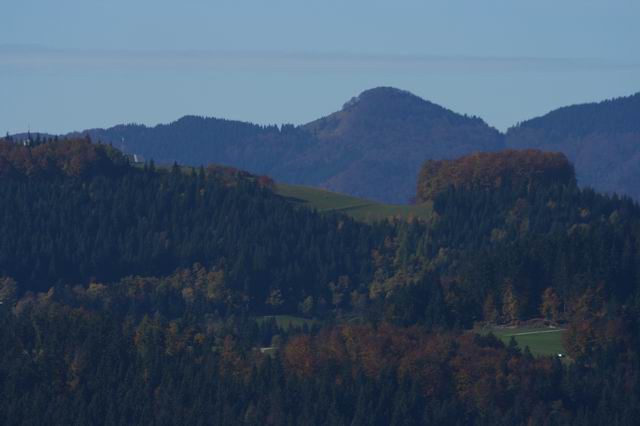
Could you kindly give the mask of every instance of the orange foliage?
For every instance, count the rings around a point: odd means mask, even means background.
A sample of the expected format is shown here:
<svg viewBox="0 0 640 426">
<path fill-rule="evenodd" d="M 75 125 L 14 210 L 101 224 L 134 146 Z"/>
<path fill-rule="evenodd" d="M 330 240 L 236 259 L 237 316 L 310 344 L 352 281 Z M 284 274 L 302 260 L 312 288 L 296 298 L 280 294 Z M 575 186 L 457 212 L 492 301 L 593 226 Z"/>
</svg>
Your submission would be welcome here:
<svg viewBox="0 0 640 426">
<path fill-rule="evenodd" d="M 429 160 L 423 165 L 418 182 L 417 198 L 420 203 L 434 198 L 449 187 L 472 188 L 499 188 L 509 183 L 516 186 L 524 184 L 545 185 L 556 183 L 569 184 L 575 181 L 574 171 L 572 166 L 564 155 L 560 153 L 543 152 L 538 150 L 506 150 L 501 152 L 491 153 L 476 153 L 453 160 Z"/>
<path fill-rule="evenodd" d="M 92 144 L 89 140 L 77 139 L 73 140 L 53 141 L 44 143 L 31 147 L 0 140 L 0 177 L 14 177 L 18 176 L 35 177 L 39 176 L 46 177 L 60 175 L 78 177 L 94 172 L 107 172 L 116 165 L 114 159 L 124 163 L 124 157 L 108 146 Z"/>
<path fill-rule="evenodd" d="M 284 362 L 286 367 L 300 376 L 308 377 L 312 375 L 315 370 L 315 355 L 312 349 L 312 338 L 306 335 L 301 335 L 291 339 L 284 349 Z"/>
<path fill-rule="evenodd" d="M 510 354 L 497 340 L 493 343 L 481 342 L 481 338 L 471 333 L 461 335 L 443 334 L 428 334 L 416 327 L 404 328 L 383 324 L 378 327 L 359 325 L 344 325 L 326 330 L 313 337 L 307 335 L 294 337 L 285 345 L 283 355 L 285 368 L 302 377 L 308 377 L 321 371 L 334 371 L 337 383 L 342 380 L 343 369 L 334 367 L 349 365 L 354 377 L 362 373 L 373 379 L 381 378 L 383 371 L 390 368 L 396 371 L 399 381 L 408 376 L 417 381 L 425 396 L 435 396 L 454 393 L 470 406 L 480 408 L 490 406 L 491 401 L 507 405 L 510 386 L 517 385 L 529 389 L 535 385 L 529 378 L 552 373 L 550 360 L 529 358 Z"/>
</svg>

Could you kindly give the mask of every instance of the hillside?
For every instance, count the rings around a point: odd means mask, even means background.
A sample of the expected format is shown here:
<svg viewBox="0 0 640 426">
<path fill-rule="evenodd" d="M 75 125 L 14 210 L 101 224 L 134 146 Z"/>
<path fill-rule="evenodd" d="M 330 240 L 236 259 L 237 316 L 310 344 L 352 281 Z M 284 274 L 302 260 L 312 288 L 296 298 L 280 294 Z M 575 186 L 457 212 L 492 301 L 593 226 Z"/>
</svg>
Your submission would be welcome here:
<svg viewBox="0 0 640 426">
<path fill-rule="evenodd" d="M 51 141 L 29 146 L 0 140 L 0 298 L 0 424 L 52 424 L 305 424 L 312 417 L 320 424 L 516 424 L 604 424 L 612 412 L 599 409 L 607 403 L 632 424 L 639 406 L 640 206 L 628 200 L 605 196 L 573 185 L 520 184 L 553 163 L 565 174 L 566 158 L 556 154 L 507 152 L 464 157 L 453 170 L 472 177 L 490 166 L 514 176 L 513 184 L 465 185 L 439 193 L 427 208 L 428 220 L 355 221 L 343 212 L 397 208 L 315 189 L 276 185 L 274 194 L 270 180 L 230 168 L 133 165 L 118 150 L 83 139 Z M 565 364 L 554 356 L 561 350 L 569 357 Z M 302 200 L 326 214 L 298 206 Z"/>
<path fill-rule="evenodd" d="M 572 166 L 564 155 L 559 153 L 551 153 L 534 150 L 506 150 L 494 153 L 476 153 L 453 160 L 427 160 L 423 166 L 418 181 L 417 200 L 423 202 L 433 200 L 440 194 L 450 188 L 463 189 L 486 189 L 493 190 L 507 187 L 518 188 L 524 186 L 542 187 L 558 184 L 568 185 L 575 184 L 574 170 Z"/>
<path fill-rule="evenodd" d="M 343 213 L 359 221 L 372 222 L 389 219 L 411 219 L 430 220 L 432 209 L 430 203 L 412 205 L 387 204 L 359 198 L 317 188 L 280 183 L 275 185 L 275 192 L 284 197 L 289 201 L 303 205 L 321 212 L 336 212 Z"/>
<path fill-rule="evenodd" d="M 391 88 L 378 88 L 366 91 L 346 104 L 342 110 L 304 126 L 309 131 L 320 141 L 305 154 L 308 159 L 323 158 L 326 165 L 336 165 L 335 172 L 325 178 L 322 186 L 338 192 L 344 192 L 352 195 L 395 203 L 406 203 L 414 194 L 417 173 L 423 160 L 453 158 L 476 151 L 493 151 L 502 148 L 502 136 L 478 118 L 465 117 L 404 91 Z M 312 167 L 319 167 L 316 160 Z"/>
<path fill-rule="evenodd" d="M 171 164 L 175 162 L 187 165 L 198 166 L 212 163 L 231 166 L 258 174 L 267 174 L 278 177 L 274 170 L 281 162 L 295 156 L 309 140 L 309 135 L 301 129 L 290 126 L 261 126 L 244 122 L 193 116 L 186 116 L 170 124 L 162 124 L 154 127 L 132 124 L 116 126 L 108 129 L 92 129 L 81 133 L 88 133 L 93 140 L 111 143 L 118 148 L 128 153 L 141 155 L 144 159 L 152 159 L 159 164 Z"/>
<path fill-rule="evenodd" d="M 260 126 L 244 122 L 189 116 L 170 124 L 151 127 L 136 125 L 122 125 L 106 129 L 87 130 L 93 139 L 111 143 L 126 152 L 137 154 L 160 163 L 178 162 L 191 165 L 213 163 L 232 166 L 257 174 L 266 174 L 281 182 L 319 187 L 363 198 L 394 204 L 407 203 L 415 192 L 415 181 L 423 159 L 453 158 L 476 151 L 494 151 L 503 147 L 503 137 L 481 120 L 460 115 L 401 90 L 390 88 L 376 88 L 364 92 L 344 105 L 340 111 L 302 126 Z"/>
<path fill-rule="evenodd" d="M 506 143 L 508 147 L 518 149 L 529 148 L 563 152 L 575 166 L 578 181 L 581 186 L 589 186 L 604 192 L 624 194 L 640 200 L 640 93 L 631 96 L 595 103 L 570 106 L 558 109 L 543 116 L 526 121 L 508 130 L 506 134 Z"/>
</svg>

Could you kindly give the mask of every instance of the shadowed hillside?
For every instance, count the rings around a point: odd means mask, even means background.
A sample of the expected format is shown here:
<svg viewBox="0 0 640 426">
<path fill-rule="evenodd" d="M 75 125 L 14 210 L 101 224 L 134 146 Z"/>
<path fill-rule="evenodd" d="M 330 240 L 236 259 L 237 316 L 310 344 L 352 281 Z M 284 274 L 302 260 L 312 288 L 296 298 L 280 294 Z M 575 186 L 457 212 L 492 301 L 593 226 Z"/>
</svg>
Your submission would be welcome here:
<svg viewBox="0 0 640 426">
<path fill-rule="evenodd" d="M 590 186 L 600 191 L 622 193 L 640 200 L 640 93 L 631 96 L 595 103 L 564 107 L 551 112 L 546 115 L 526 121 L 512 128 L 507 132 L 506 139 L 507 146 L 511 148 L 535 148 L 543 150 L 563 152 L 575 166 L 579 185 Z"/>
</svg>

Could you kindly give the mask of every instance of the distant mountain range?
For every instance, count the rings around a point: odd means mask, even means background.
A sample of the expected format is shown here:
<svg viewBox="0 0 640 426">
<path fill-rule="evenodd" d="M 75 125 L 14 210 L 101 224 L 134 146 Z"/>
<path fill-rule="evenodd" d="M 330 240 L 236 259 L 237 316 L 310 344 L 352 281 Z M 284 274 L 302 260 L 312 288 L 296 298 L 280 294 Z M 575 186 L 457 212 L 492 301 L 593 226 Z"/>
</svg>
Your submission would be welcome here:
<svg viewBox="0 0 640 426">
<path fill-rule="evenodd" d="M 517 149 L 535 148 L 547 151 L 558 151 L 564 153 L 575 166 L 578 181 L 580 185 L 592 187 L 602 192 L 626 194 L 640 201 L 640 93 L 631 96 L 600 102 L 564 107 L 551 112 L 541 117 L 526 121 L 508 130 L 506 134 L 506 146 Z"/>
<path fill-rule="evenodd" d="M 87 131 L 93 139 L 112 143 L 126 152 L 138 154 L 161 163 L 177 161 L 184 164 L 216 163 L 234 166 L 254 173 L 271 175 L 277 181 L 315 186 L 364 198 L 393 203 L 405 203 L 414 196 L 417 174 L 423 161 L 432 158 L 451 158 L 477 151 L 493 151 L 503 148 L 503 136 L 480 119 L 462 116 L 404 91 L 391 88 L 376 88 L 365 92 L 346 103 L 340 111 L 305 125 L 261 126 L 235 121 L 188 116 L 170 124 L 150 128 L 138 125 L 117 126 L 109 129 L 95 129 Z"/>
<path fill-rule="evenodd" d="M 518 149 L 532 148 L 563 153 L 574 163 L 579 184 L 607 192 L 616 192 L 640 199 L 640 94 L 599 103 L 571 106 L 559 109 L 544 116 L 523 122 L 503 133 L 491 127 L 479 118 L 461 115 L 404 91 L 386 86 L 365 91 L 345 104 L 341 110 L 305 125 L 261 126 L 245 122 L 189 116 L 169 124 L 150 127 L 139 125 L 121 125 L 106 129 L 93 129 L 82 132 L 90 134 L 93 139 L 111 143 L 124 151 L 163 163 L 176 162 L 193 165 L 215 163 L 241 168 L 253 173 L 270 175 L 277 181 L 315 186 L 364 198 L 391 203 L 406 203 L 415 195 L 417 177 L 422 164 L 427 160 L 451 159 L 476 152 L 492 152 L 507 148 Z"/>
</svg>

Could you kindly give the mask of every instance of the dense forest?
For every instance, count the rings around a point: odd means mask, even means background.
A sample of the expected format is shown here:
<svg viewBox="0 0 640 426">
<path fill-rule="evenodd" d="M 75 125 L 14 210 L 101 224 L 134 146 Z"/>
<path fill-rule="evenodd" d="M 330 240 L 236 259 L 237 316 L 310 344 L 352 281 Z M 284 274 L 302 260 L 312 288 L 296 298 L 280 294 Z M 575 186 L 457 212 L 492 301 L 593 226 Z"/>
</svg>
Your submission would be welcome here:
<svg viewBox="0 0 640 426">
<path fill-rule="evenodd" d="M 526 185 L 541 186 L 560 183 L 567 185 L 576 182 L 573 168 L 564 155 L 559 153 L 548 153 L 535 150 L 507 150 L 497 153 L 476 153 L 453 160 L 427 160 L 422 168 L 418 179 L 417 194 L 417 202 L 424 202 L 434 199 L 450 187 L 469 189 L 498 189 L 503 186 L 518 187 Z"/>
<path fill-rule="evenodd" d="M 545 161 L 515 162 L 515 168 L 500 168 L 511 153 L 488 155 L 464 185 L 442 184 L 428 197 L 435 213 L 430 220 L 389 220 L 367 225 L 336 213 L 320 214 L 274 194 L 271 179 L 221 167 L 188 168 L 130 164 L 128 158 L 110 146 L 83 140 L 53 140 L 24 145 L 0 141 L 0 235 L 0 391 L 0 422 L 4 424 L 475 424 L 632 425 L 640 414 L 640 208 L 634 201 L 578 188 L 564 158 L 532 152 L 528 155 L 558 164 L 563 172 L 548 180 L 505 179 L 501 185 L 485 185 L 482 170 L 499 170 L 526 177 L 530 164 L 545 165 Z M 478 324 L 511 324 L 537 317 L 567 327 L 564 343 L 568 357 L 532 356 L 528 349 L 469 331 Z M 270 315 L 295 315 L 299 322 L 285 326 Z"/>
</svg>

